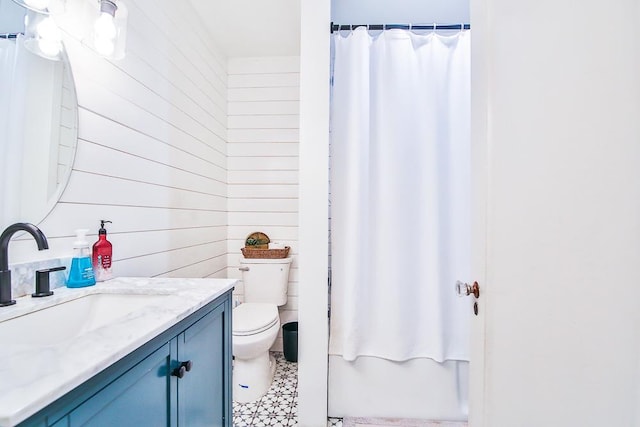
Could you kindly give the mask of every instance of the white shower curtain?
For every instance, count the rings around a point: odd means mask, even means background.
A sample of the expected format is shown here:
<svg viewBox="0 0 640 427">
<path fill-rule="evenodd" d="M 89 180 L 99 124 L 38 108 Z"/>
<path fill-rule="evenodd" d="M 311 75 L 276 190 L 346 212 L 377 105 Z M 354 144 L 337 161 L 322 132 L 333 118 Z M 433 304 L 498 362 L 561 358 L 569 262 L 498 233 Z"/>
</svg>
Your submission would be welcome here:
<svg viewBox="0 0 640 427">
<path fill-rule="evenodd" d="M 468 281 L 470 268 L 470 35 L 469 31 L 421 35 L 395 28 L 373 36 L 363 27 L 345 35 L 335 34 L 332 104 L 331 169 L 331 263 L 332 267 L 330 353 L 352 361 L 361 355 L 401 361 L 422 357 L 437 360 L 468 360 L 470 298 L 458 298 L 453 290 L 456 279 Z"/>
</svg>

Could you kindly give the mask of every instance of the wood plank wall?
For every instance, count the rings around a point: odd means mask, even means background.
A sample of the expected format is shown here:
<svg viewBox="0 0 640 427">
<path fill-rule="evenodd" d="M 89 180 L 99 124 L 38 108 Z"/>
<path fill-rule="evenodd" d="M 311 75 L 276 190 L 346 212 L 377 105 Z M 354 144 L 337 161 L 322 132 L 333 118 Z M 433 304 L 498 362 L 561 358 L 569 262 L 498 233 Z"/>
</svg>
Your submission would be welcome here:
<svg viewBox="0 0 640 427">
<path fill-rule="evenodd" d="M 195 11 L 187 4 L 165 0 L 130 0 L 126 58 L 120 61 L 105 60 L 68 35 L 65 40 L 73 70 L 79 105 L 79 141 L 71 179 L 60 201 L 40 225 L 50 241 L 50 250 L 38 253 L 32 240 L 24 237 L 11 243 L 10 262 L 15 263 L 71 256 L 75 228 L 90 228 L 89 241 L 95 242 L 100 219 L 110 219 L 109 238 L 114 245 L 114 267 L 116 276 L 225 277 L 241 278 L 238 270 L 241 247 L 247 235 L 254 231 L 264 231 L 274 240 L 291 246 L 293 261 L 290 277 L 288 303 L 280 309 L 282 323 L 297 320 L 298 272 L 298 153 L 299 131 L 299 57 L 226 58 L 212 42 Z M 236 300 L 243 301 L 242 283 L 236 289 Z M 282 349 L 280 337 L 273 349 Z"/>
<path fill-rule="evenodd" d="M 70 256 L 75 228 L 90 228 L 90 242 L 96 241 L 100 218 L 112 220 L 109 237 L 114 245 L 114 267 L 116 275 L 204 277 L 225 277 L 227 272 L 227 72 L 227 60 L 212 43 L 198 16 L 188 3 L 165 0 L 130 0 L 126 59 L 119 61 L 107 61 L 67 35 L 65 41 L 73 69 L 79 101 L 79 139 L 76 157 L 70 181 L 60 201 L 40 225 L 49 239 L 50 251 L 38 252 L 31 238 L 11 242 L 10 263 Z"/>
<path fill-rule="evenodd" d="M 258 58 L 230 58 L 228 64 L 228 167 L 229 171 L 228 210 L 229 231 L 228 250 L 228 277 L 241 278 L 238 268 L 241 255 L 240 251 L 246 237 L 254 231 L 263 231 L 274 241 L 281 242 L 291 247 L 293 261 L 289 282 L 288 303 L 280 309 L 281 323 L 297 320 L 298 296 L 298 171 L 299 125 L 299 57 L 262 57 Z M 244 290 L 241 284 L 236 287 L 235 296 L 238 301 L 243 301 Z M 280 335 L 272 348 L 278 350 L 283 347 Z"/>
</svg>

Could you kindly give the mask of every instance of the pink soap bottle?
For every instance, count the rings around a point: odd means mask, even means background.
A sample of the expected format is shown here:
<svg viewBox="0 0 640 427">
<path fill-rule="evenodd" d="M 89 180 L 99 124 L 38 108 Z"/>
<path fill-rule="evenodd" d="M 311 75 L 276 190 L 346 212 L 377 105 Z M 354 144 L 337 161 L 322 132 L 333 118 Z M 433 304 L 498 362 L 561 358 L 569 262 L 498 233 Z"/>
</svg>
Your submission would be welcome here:
<svg viewBox="0 0 640 427">
<path fill-rule="evenodd" d="M 111 223 L 111 221 L 101 220 L 101 226 L 99 230 L 99 237 L 97 242 L 93 245 L 92 252 L 92 262 L 96 281 L 104 281 L 112 278 L 112 244 L 107 239 L 107 232 L 104 227 L 105 223 Z"/>
</svg>

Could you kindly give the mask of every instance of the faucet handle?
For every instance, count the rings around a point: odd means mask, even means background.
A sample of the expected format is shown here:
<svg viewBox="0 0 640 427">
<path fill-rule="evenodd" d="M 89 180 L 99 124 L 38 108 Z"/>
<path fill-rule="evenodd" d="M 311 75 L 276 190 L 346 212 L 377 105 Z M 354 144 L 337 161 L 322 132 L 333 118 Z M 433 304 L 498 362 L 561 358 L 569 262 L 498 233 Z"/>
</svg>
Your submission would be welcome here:
<svg viewBox="0 0 640 427">
<path fill-rule="evenodd" d="M 11 294 L 11 271 L 7 269 L 8 270 L 0 270 L 0 307 L 8 306 L 16 304 L 16 301 L 12 299 Z"/>
<path fill-rule="evenodd" d="M 36 271 L 36 281 L 35 288 L 36 292 L 32 294 L 32 297 L 44 297 L 48 296 L 53 295 L 53 291 L 50 290 L 49 273 L 57 271 L 65 270 L 67 268 L 64 266 L 57 267 L 46 269 Z"/>
</svg>

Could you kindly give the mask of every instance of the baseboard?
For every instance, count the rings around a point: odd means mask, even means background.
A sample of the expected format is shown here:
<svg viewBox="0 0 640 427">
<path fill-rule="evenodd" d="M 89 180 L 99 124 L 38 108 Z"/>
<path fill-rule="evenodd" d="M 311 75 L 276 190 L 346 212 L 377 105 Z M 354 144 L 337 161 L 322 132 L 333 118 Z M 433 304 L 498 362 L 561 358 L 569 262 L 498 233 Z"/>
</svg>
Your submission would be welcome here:
<svg viewBox="0 0 640 427">
<path fill-rule="evenodd" d="M 469 427 L 466 422 L 433 421 L 412 419 L 388 418 L 344 418 L 342 425 L 344 427 L 385 427 L 389 426 L 408 427 Z"/>
</svg>

